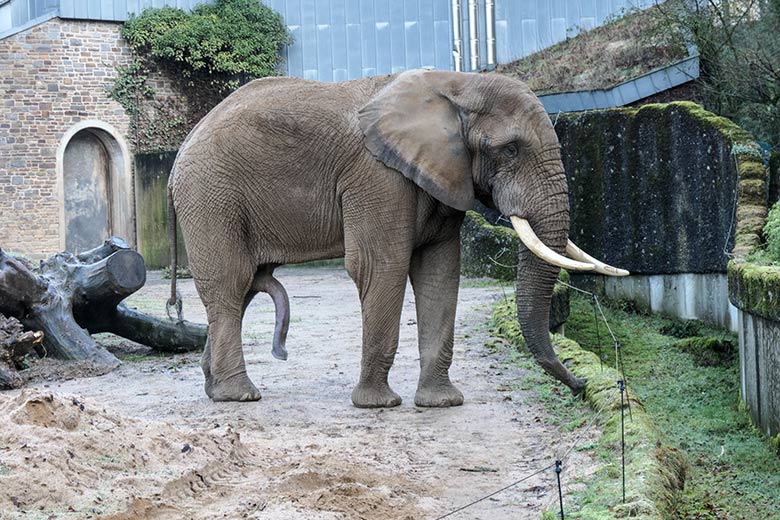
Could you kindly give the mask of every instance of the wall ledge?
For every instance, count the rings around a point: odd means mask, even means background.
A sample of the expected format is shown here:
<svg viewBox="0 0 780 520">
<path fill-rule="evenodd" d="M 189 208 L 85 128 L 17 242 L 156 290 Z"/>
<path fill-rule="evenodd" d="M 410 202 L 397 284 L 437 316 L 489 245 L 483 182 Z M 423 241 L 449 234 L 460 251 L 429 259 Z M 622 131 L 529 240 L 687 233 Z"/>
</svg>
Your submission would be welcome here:
<svg viewBox="0 0 780 520">
<path fill-rule="evenodd" d="M 586 91 L 568 92 L 540 95 L 539 98 L 548 113 L 570 112 L 621 107 L 670 89 L 698 78 L 700 73 L 699 56 L 692 56 L 619 84 L 609 89 L 601 89 Z"/>
</svg>

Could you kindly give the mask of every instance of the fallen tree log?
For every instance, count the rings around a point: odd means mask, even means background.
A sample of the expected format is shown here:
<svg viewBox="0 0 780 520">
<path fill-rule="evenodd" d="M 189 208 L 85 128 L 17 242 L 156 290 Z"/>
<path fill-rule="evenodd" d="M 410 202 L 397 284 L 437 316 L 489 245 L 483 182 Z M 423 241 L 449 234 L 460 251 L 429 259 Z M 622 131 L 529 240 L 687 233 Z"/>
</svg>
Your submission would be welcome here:
<svg viewBox="0 0 780 520">
<path fill-rule="evenodd" d="M 207 327 L 186 321 L 162 320 L 128 307 L 124 304 L 119 304 L 114 308 L 93 317 L 88 325 L 90 333 L 110 332 L 135 342 L 149 346 L 157 351 L 169 353 L 181 353 L 202 350 L 205 344 L 207 335 Z"/>
<path fill-rule="evenodd" d="M 83 360 L 109 370 L 121 364 L 118 359 L 95 342 L 90 333 L 111 332 L 164 352 L 180 352 L 202 349 L 206 340 L 206 326 L 183 321 L 177 322 L 155 318 L 128 308 L 119 302 L 143 286 L 146 280 L 146 272 L 143 257 L 121 239 L 113 237 L 98 248 L 76 255 L 66 252 L 59 253 L 42 262 L 38 269 L 34 269 L 0 249 L 0 313 L 17 318 L 29 329 L 43 331 L 43 346 L 49 356 L 64 359 Z"/>
</svg>

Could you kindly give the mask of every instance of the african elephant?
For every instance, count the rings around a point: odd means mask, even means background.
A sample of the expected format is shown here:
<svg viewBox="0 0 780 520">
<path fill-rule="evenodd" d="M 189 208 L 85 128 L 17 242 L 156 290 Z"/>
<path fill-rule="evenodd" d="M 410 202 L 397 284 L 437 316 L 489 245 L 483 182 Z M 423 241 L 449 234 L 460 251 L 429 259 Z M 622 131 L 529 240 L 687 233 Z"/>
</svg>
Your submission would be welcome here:
<svg viewBox="0 0 780 520">
<path fill-rule="evenodd" d="M 519 320 L 530 350 L 546 371 L 578 393 L 585 386 L 558 361 L 548 335 L 548 317 L 552 290 L 560 268 L 619 275 L 628 274 L 597 261 L 568 242 L 569 215 L 567 188 L 557 137 L 544 108 L 525 84 L 501 75 L 416 70 L 340 83 L 322 83 L 290 78 L 267 78 L 249 82 L 222 101 L 194 128 L 180 148 L 169 182 L 169 210 L 180 222 L 197 291 L 206 306 L 210 338 L 202 360 L 206 393 L 214 400 L 260 400 L 260 394 L 247 375 L 241 343 L 242 318 L 247 305 L 258 292 L 270 293 L 278 310 L 273 354 L 284 359 L 288 299 L 272 271 L 283 264 L 344 257 L 346 269 L 357 286 L 362 308 L 362 361 L 359 381 L 351 396 L 356 407 L 387 407 L 399 405 L 402 399 L 389 387 L 387 377 L 397 349 L 400 317 L 407 277 L 411 279 L 416 305 L 421 372 L 414 404 L 439 407 L 461 405 L 464 395 L 449 381 L 460 265 L 459 232 L 464 215 L 476 199 L 508 216 L 527 247 L 521 247 L 517 300 Z"/>
</svg>

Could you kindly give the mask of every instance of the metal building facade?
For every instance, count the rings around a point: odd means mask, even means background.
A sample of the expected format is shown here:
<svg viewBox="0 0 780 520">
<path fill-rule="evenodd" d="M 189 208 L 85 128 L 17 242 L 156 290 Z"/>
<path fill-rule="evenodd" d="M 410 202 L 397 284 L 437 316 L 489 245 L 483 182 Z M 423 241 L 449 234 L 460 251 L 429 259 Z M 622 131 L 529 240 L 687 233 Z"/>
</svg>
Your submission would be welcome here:
<svg viewBox="0 0 780 520">
<path fill-rule="evenodd" d="M 338 81 L 380 74 L 387 74 L 413 68 L 428 67 L 447 70 L 452 68 L 452 48 L 450 0 L 267 0 L 267 4 L 281 13 L 293 36 L 294 42 L 286 51 L 286 67 L 289 75 L 324 81 Z"/>
<path fill-rule="evenodd" d="M 474 9 L 469 9 L 469 0 L 296 0 L 261 0 L 282 15 L 294 38 L 294 43 L 285 49 L 285 72 L 293 76 L 324 81 L 337 81 L 422 67 L 450 70 L 456 68 L 453 53 L 453 4 L 460 5 L 464 70 L 469 70 L 469 12 L 478 13 L 474 26 L 479 42 L 477 46 L 481 65 L 487 52 L 486 31 L 486 3 L 493 7 L 497 63 L 507 63 L 553 44 L 582 30 L 593 28 L 628 9 L 649 7 L 656 0 L 474 0 Z M 190 9 L 203 0 L 0 0 L 0 39 L 53 16 L 71 19 L 125 21 L 129 13 L 139 13 L 149 7 L 171 6 Z"/>
</svg>

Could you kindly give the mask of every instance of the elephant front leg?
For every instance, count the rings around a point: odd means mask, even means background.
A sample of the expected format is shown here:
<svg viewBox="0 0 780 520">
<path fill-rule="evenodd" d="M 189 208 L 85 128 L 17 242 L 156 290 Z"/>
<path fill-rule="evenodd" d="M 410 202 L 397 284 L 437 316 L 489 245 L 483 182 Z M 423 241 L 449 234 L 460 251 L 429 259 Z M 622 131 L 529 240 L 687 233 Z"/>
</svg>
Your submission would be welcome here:
<svg viewBox="0 0 780 520">
<path fill-rule="evenodd" d="M 388 383 L 388 374 L 394 360 L 398 344 L 400 321 L 408 269 L 407 265 L 397 269 L 382 269 L 370 264 L 364 264 L 360 267 L 351 266 L 348 259 L 347 267 L 359 290 L 362 310 L 363 338 L 360 380 L 352 393 L 352 401 L 355 406 L 361 408 L 393 407 L 401 404 L 401 397 L 391 389 Z"/>
<path fill-rule="evenodd" d="M 453 353 L 454 324 L 459 284 L 460 262 L 460 246 L 458 234 L 450 239 L 420 248 L 413 254 L 410 272 L 411 280 L 415 295 L 421 371 L 414 404 L 424 407 L 442 407 L 457 406 L 463 404 L 463 395 L 450 381 L 449 374 Z"/>
</svg>

